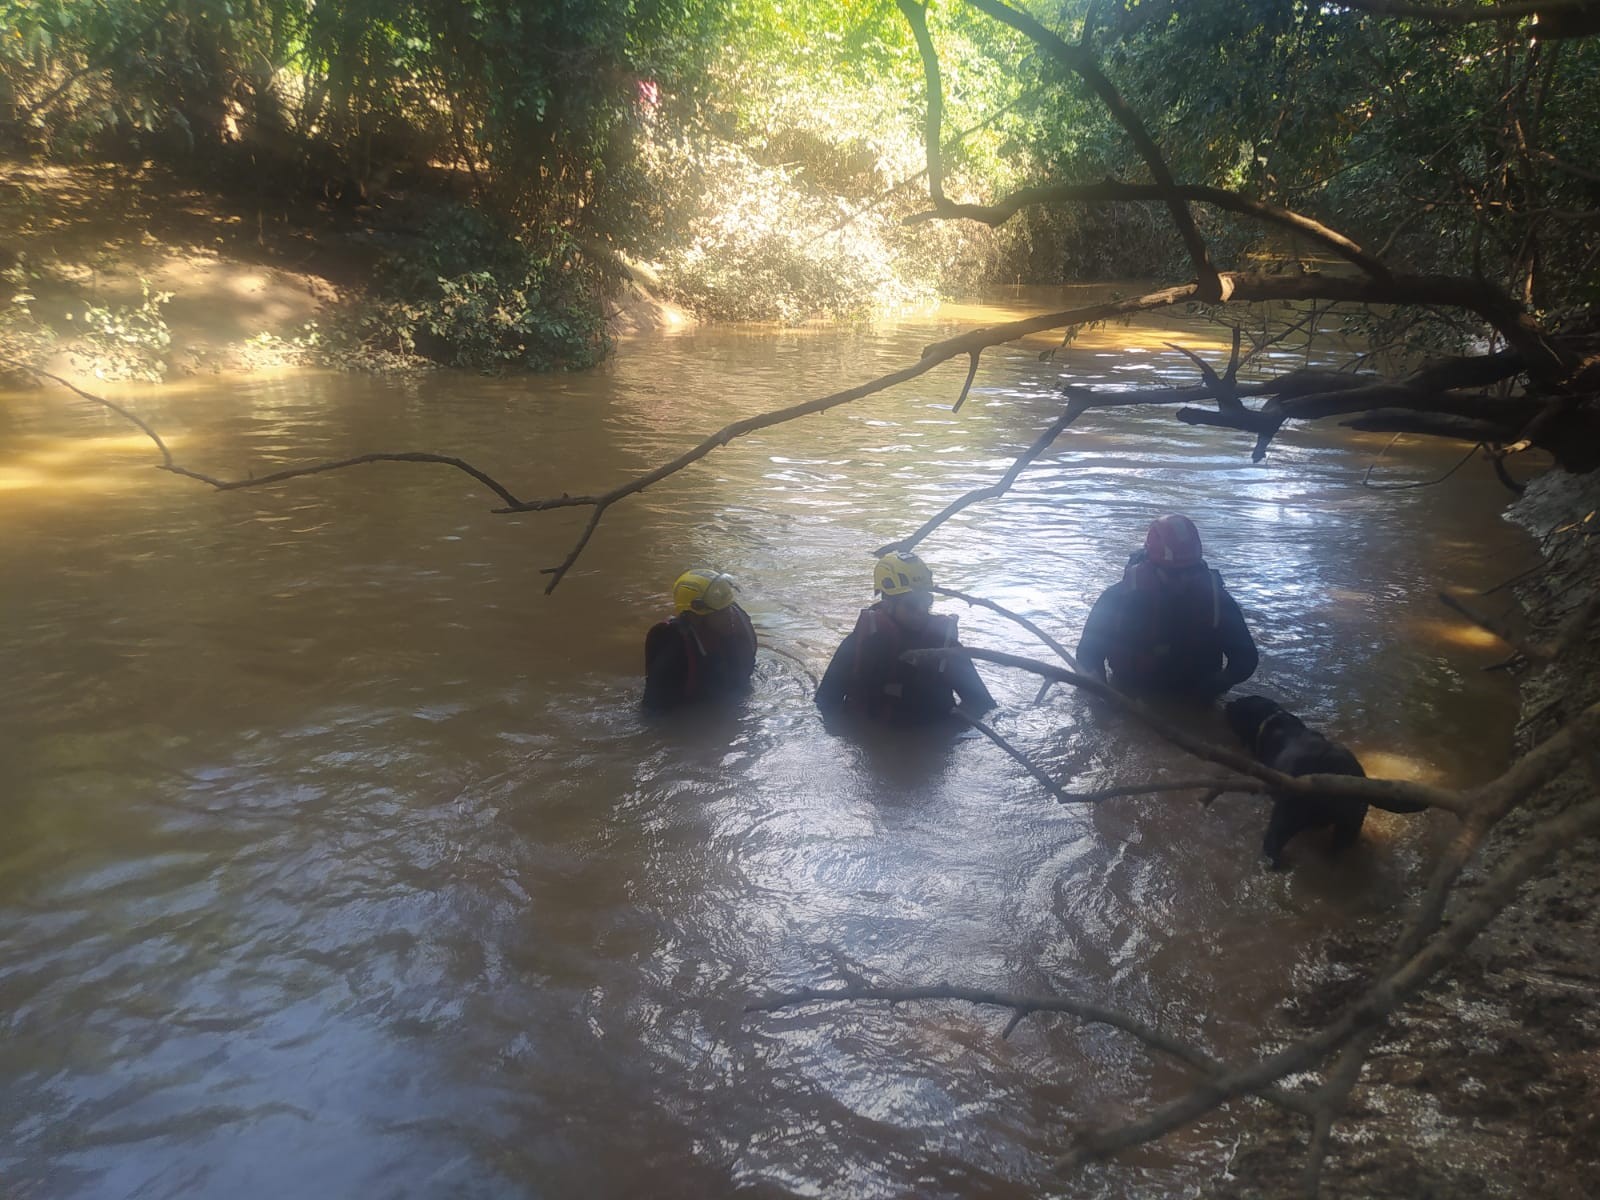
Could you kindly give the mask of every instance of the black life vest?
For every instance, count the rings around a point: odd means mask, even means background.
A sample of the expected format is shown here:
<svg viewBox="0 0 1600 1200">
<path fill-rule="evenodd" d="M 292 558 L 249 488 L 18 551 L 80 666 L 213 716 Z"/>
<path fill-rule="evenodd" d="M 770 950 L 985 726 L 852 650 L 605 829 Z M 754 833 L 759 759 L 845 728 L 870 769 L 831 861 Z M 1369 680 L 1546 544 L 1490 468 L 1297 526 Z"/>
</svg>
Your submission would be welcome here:
<svg viewBox="0 0 1600 1200">
<path fill-rule="evenodd" d="M 735 693 L 746 685 L 754 665 L 757 647 L 757 637 L 748 615 L 736 604 L 725 610 L 734 617 L 735 627 L 731 633 L 719 635 L 702 622 L 694 621 L 685 613 L 651 627 L 646 639 L 646 670 L 657 652 L 661 638 L 675 636 L 681 640 L 687 667 L 680 700 L 688 702 Z"/>
<path fill-rule="evenodd" d="M 1113 675 L 1132 685 L 1152 684 L 1181 687 L 1201 685 L 1220 669 L 1223 659 L 1221 633 L 1225 592 L 1220 575 L 1202 564 L 1181 570 L 1161 569 L 1136 555 L 1125 570 L 1113 644 L 1106 658 Z"/>
<path fill-rule="evenodd" d="M 907 650 L 951 647 L 958 644 L 958 625 L 956 616 L 929 614 L 927 626 L 912 634 L 877 605 L 861 610 L 854 632 L 854 647 L 851 676 L 845 697 L 849 710 L 892 724 L 913 723 L 945 715 L 955 707 L 954 690 L 947 671 L 948 660 L 914 666 L 898 657 Z"/>
</svg>

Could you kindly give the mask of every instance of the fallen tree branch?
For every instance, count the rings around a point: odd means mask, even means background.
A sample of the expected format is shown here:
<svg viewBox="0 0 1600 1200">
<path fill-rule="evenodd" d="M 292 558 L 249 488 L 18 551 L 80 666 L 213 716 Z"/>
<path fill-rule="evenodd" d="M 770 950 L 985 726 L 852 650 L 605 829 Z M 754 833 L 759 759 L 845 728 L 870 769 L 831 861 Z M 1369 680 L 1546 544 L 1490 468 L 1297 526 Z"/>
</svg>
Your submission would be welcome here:
<svg viewBox="0 0 1600 1200">
<path fill-rule="evenodd" d="M 804 989 L 749 1002 L 745 1011 L 775 1011 L 804 1004 L 878 1000 L 894 1003 L 947 998 L 1011 1009 L 1006 1035 L 1032 1012 L 1058 1011 L 1123 1030 L 1202 1071 L 1205 1078 L 1183 1096 L 1139 1120 L 1080 1136 L 1076 1149 L 1056 1161 L 1057 1167 L 1068 1167 L 1164 1136 L 1230 1101 L 1259 1095 L 1310 1119 L 1314 1127 L 1303 1181 L 1314 1196 L 1334 1122 L 1346 1103 L 1377 1034 L 1399 1008 L 1431 982 L 1510 903 L 1517 891 L 1563 848 L 1600 830 L 1600 800 L 1588 800 L 1540 819 L 1445 926 L 1444 912 L 1464 869 L 1492 827 L 1513 807 L 1577 761 L 1600 780 L 1600 757 L 1592 750 L 1600 733 L 1600 704 L 1596 704 L 1489 784 L 1474 791 L 1478 801 L 1435 869 L 1427 892 L 1378 979 L 1330 1025 L 1259 1060 L 1230 1071 L 1199 1051 L 1113 1010 L 1052 996 L 1022 996 L 940 984 L 929 987 L 877 988 L 856 981 L 842 989 Z M 1320 1087 L 1310 1094 L 1283 1091 L 1279 1086 L 1287 1076 L 1314 1069 L 1333 1053 L 1339 1056 Z"/>
<path fill-rule="evenodd" d="M 266 485 L 375 462 L 433 463 L 451 466 L 471 476 L 497 495 L 509 506 L 520 506 L 523 502 L 487 473 L 460 458 L 424 452 L 380 452 L 364 454 L 344 459 L 325 461 L 263 475 L 231 480 L 219 478 L 181 466 L 174 459 L 170 449 L 155 430 L 137 415 L 121 405 L 83 389 L 62 377 L 26 363 L 8 358 L 0 358 L 0 362 L 32 373 L 69 389 L 85 400 L 104 407 L 134 424 L 152 440 L 164 460 L 157 469 L 201 482 L 219 491 L 230 491 Z"/>
<path fill-rule="evenodd" d="M 978 648 L 965 646 L 907 651 L 900 657 L 913 664 L 960 656 L 1007 666 L 1068 683 L 1103 700 L 1152 729 L 1173 744 L 1199 758 L 1218 764 L 1271 786 L 1274 791 L 1303 795 L 1334 796 L 1363 800 L 1369 803 L 1395 802 L 1439 808 L 1461 815 L 1470 810 L 1471 803 L 1459 793 L 1410 781 L 1368 779 L 1360 777 L 1322 774 L 1290 776 L 1264 765 L 1242 751 L 1215 744 L 1187 732 L 1137 700 L 1092 677 L 1024 657 Z"/>
<path fill-rule="evenodd" d="M 1044 331 L 1073 327 L 1201 299 L 1199 284 L 1188 283 L 1125 299 L 1050 313 L 964 333 L 926 347 L 917 363 L 839 392 L 728 424 L 673 459 L 603 493 L 521 500 L 490 476 L 456 457 L 418 453 L 366 455 L 239 480 L 222 480 L 185 468 L 172 471 L 223 490 L 247 488 L 374 461 L 436 462 L 468 472 L 506 502 L 496 514 L 528 513 L 584 506 L 593 510 L 569 553 L 559 565 L 544 569 L 549 595 L 578 560 L 611 506 L 694 464 L 714 450 L 753 432 L 826 411 L 918 378 L 942 362 Z M 1397 276 L 1385 281 L 1316 276 L 1281 276 L 1231 272 L 1225 276 L 1226 292 L 1235 302 L 1304 299 L 1377 303 L 1453 305 L 1470 309 L 1492 320 L 1498 301 L 1493 290 L 1477 282 L 1444 276 Z M 1336 404 L 1330 394 L 1373 385 L 1337 373 L 1301 371 L 1267 384 L 1238 387 L 1239 394 L 1268 394 Z M 1075 409 L 1178 401 L 1188 397 L 1203 398 L 1210 393 L 1203 389 L 1166 390 L 1161 394 L 1076 392 L 1060 423 L 1063 429 Z M 1314 410 L 1292 408 L 1281 417 L 1246 411 L 1185 417 L 1238 428 L 1241 420 L 1258 424 L 1258 455 L 1284 418 L 1310 419 Z M 1547 354 L 1561 361 L 1537 330 L 1519 329 L 1520 312 L 1512 319 L 1500 312 L 1497 325 L 1527 371 L 1535 370 L 1528 354 Z M 912 545 L 945 518 L 981 497 L 964 498 L 903 544 Z M 109 405 L 153 436 L 154 431 L 125 411 Z"/>
<path fill-rule="evenodd" d="M 1512 899 L 1519 888 L 1565 846 L 1600 829 L 1600 801 L 1590 801 L 1535 824 L 1517 848 L 1477 891 L 1447 927 L 1431 936 L 1404 964 L 1380 978 L 1332 1024 L 1257 1062 L 1205 1083 L 1144 1119 L 1083 1137 L 1077 1150 L 1056 1162 L 1063 1167 L 1109 1156 L 1119 1150 L 1164 1136 L 1232 1100 L 1311 1067 L 1358 1033 L 1383 1022 L 1469 945 Z"/>
<path fill-rule="evenodd" d="M 1068 792 L 1026 754 L 988 724 L 958 708 L 952 711 L 954 716 L 992 741 L 1023 767 L 1062 804 L 1094 804 L 1109 799 L 1187 791 L 1204 790 L 1215 795 L 1230 791 L 1258 793 L 1267 791 L 1268 785 L 1260 781 L 1244 777 L 1222 777 L 1214 776 L 1198 779 L 1153 781 L 1142 784 L 1119 786 L 1081 793 Z"/>
<path fill-rule="evenodd" d="M 1424 413 L 1403 409 L 1380 408 L 1341 422 L 1341 426 L 1363 432 L 1410 434 L 1474 443 L 1472 454 L 1483 444 L 1501 442 L 1516 435 L 1517 427 L 1446 413 Z"/>
<path fill-rule="evenodd" d="M 874 550 L 874 555 L 880 557 L 895 550 L 910 551 L 942 524 L 970 505 L 983 500 L 999 498 L 1009 491 L 1022 471 L 1042 454 L 1068 426 L 1090 407 L 1086 401 L 1072 400 L 1058 418 L 1039 435 L 1032 444 L 1017 457 L 999 481 L 986 487 L 972 490 L 953 501 L 908 537 Z"/>
<path fill-rule="evenodd" d="M 567 495 L 518 504 L 499 512 L 537 512 L 555 508 L 588 506 L 593 509 L 590 519 L 566 558 L 560 565 L 542 571 L 552 577 L 544 592 L 549 595 L 574 564 L 593 535 L 608 508 L 616 502 L 639 492 L 692 464 L 728 442 L 756 431 L 809 415 L 817 414 L 889 388 L 921 375 L 953 355 L 932 356 L 925 353 L 917 363 L 864 384 L 827 396 L 729 424 L 674 459 L 603 494 L 574 497 Z"/>
<path fill-rule="evenodd" d="M 745 1005 L 744 1012 L 774 1012 L 805 1005 L 879 1001 L 895 1004 L 924 1001 L 951 1000 L 1012 1010 L 1016 1017 L 1006 1029 L 1006 1036 L 1020 1020 L 1034 1013 L 1061 1013 L 1074 1016 L 1087 1023 L 1106 1025 L 1132 1035 L 1140 1041 L 1204 1074 L 1217 1073 L 1220 1065 L 1197 1048 L 1115 1010 L 1057 995 L 1005 993 L 946 984 L 898 988 L 853 984 L 841 989 L 804 988 L 753 999 Z M 1305 1113 L 1309 1110 L 1304 1096 L 1269 1087 L 1261 1096 L 1292 1112 Z"/>
<path fill-rule="evenodd" d="M 1132 183 L 1109 179 L 1097 183 L 1044 186 L 1019 189 L 992 205 L 960 204 L 936 197 L 933 209 L 906 217 L 903 223 L 912 224 L 937 219 L 971 219 L 996 228 L 1024 209 L 1037 205 L 1065 203 L 1086 203 L 1145 202 L 1164 199 L 1168 193 L 1158 185 Z M 1204 185 L 1174 185 L 1169 192 L 1184 200 L 1249 217 L 1295 232 L 1352 264 L 1373 278 L 1388 279 L 1392 272 L 1382 261 L 1345 235 L 1306 216 L 1270 202 L 1254 199 L 1225 189 Z"/>
<path fill-rule="evenodd" d="M 1094 803 L 1107 799 L 1172 792 L 1205 790 L 1211 799 L 1228 792 L 1267 793 L 1272 785 L 1257 779 L 1235 775 L 1176 780 L 1159 780 L 1136 784 L 1115 786 L 1084 793 L 1067 793 L 1071 802 Z"/>
<path fill-rule="evenodd" d="M 1051 649 L 1073 670 L 1081 673 L 1082 668 L 1065 646 L 1029 619 L 992 601 L 952 589 L 935 586 L 930 589 L 936 594 L 963 601 L 971 605 L 987 608 L 1023 627 Z"/>
<path fill-rule="evenodd" d="M 1061 803 L 1070 803 L 1074 798 L 1069 796 L 1058 783 L 1021 751 L 989 725 L 957 707 L 953 712 L 954 716 L 989 739 L 1028 771 L 1033 778 Z"/>
<path fill-rule="evenodd" d="M 1228 284 L 1210 260 L 1208 248 L 1156 142 L 1136 112 L 1131 108 L 1101 69 L 1093 54 L 1084 46 L 1071 45 L 1027 13 L 1012 8 L 996 0 L 966 0 L 973 7 L 1022 34 L 1072 72 L 1079 75 L 1106 107 L 1113 120 L 1126 132 L 1147 167 L 1173 219 L 1196 272 L 1198 297 L 1209 302 L 1228 299 Z"/>
</svg>

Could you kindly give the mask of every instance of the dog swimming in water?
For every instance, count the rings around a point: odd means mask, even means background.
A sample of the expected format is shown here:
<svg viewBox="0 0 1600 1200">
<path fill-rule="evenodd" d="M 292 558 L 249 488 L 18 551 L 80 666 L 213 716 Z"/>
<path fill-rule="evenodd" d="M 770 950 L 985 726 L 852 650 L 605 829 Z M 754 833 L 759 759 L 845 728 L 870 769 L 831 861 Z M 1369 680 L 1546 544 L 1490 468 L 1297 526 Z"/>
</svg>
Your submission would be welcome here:
<svg viewBox="0 0 1600 1200">
<path fill-rule="evenodd" d="M 1264 764 L 1289 775 L 1334 774 L 1366 777 L 1361 763 L 1351 751 L 1309 727 L 1290 711 L 1266 697 L 1250 695 L 1231 700 L 1224 709 L 1231 729 L 1253 756 Z M 1333 849 L 1339 852 L 1357 841 L 1369 804 L 1355 799 L 1297 795 L 1274 795 L 1272 811 L 1262 847 L 1274 870 L 1284 869 L 1283 852 L 1287 841 L 1304 830 L 1331 826 L 1334 830 Z M 1384 811 L 1411 813 L 1423 811 L 1426 806 L 1403 801 L 1379 802 Z"/>
</svg>

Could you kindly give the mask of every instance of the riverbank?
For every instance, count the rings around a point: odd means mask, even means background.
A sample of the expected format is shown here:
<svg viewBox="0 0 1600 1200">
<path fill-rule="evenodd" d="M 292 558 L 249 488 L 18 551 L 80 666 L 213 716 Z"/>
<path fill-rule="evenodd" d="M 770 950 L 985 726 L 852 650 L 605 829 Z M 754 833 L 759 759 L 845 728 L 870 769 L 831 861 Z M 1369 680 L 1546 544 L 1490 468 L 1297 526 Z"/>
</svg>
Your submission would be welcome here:
<svg viewBox="0 0 1600 1200">
<path fill-rule="evenodd" d="M 1322 1197 L 1588 1197 L 1600 1166 L 1600 974 L 1600 848 L 1592 838 L 1567 848 L 1447 971 L 1447 980 L 1404 1008 L 1402 1023 L 1376 1045 L 1325 1166 Z M 1540 540 L 1547 568 L 1514 588 L 1533 638 L 1548 639 L 1594 596 L 1600 573 L 1600 541 L 1594 536 L 1600 504 L 1600 475 L 1576 476 L 1552 471 L 1534 482 L 1506 516 Z M 1231 1200 L 1270 1200 L 1302 1194 L 1298 1175 L 1309 1138 L 1305 1122 L 1262 1107 L 1248 1116 L 1245 1140 L 1210 1195 Z M 1389 951 L 1393 923 L 1348 931 L 1329 940 L 1322 967 L 1304 990 L 1275 1016 L 1286 1040 L 1329 1023 L 1365 985 Z M 1592 626 L 1561 658 L 1526 675 L 1514 750 L 1524 754 L 1600 698 L 1600 643 Z M 1502 824 L 1463 886 L 1469 889 L 1506 856 L 1537 818 L 1595 796 L 1593 779 L 1570 770 Z"/>
<path fill-rule="evenodd" d="M 65 165 L 12 160 L 0 162 L 0 270 L 0 353 L 76 380 L 158 380 L 309 366 L 365 370 L 419 370 L 438 365 L 420 354 L 381 349 L 360 335 L 375 316 L 368 285 L 384 256 L 404 246 L 434 200 L 394 195 L 380 212 L 332 204 L 261 202 L 196 188 L 157 166 Z M 630 266 L 607 304 L 607 324 L 611 337 L 692 325 L 693 316 L 665 300 L 648 268 Z"/>
</svg>

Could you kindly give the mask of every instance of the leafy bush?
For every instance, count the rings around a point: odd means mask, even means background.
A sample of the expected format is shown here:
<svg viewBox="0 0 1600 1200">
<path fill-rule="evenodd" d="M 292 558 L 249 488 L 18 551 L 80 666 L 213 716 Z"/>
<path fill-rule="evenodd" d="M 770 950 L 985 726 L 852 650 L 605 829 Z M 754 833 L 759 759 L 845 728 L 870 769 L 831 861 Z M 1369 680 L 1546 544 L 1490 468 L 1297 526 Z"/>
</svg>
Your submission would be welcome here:
<svg viewBox="0 0 1600 1200">
<path fill-rule="evenodd" d="M 171 334 L 161 309 L 172 299 L 172 292 L 153 292 L 148 280 L 140 279 L 142 298 L 138 304 L 123 306 L 90 306 L 82 312 L 79 325 L 82 331 L 81 341 L 97 358 L 96 372 L 101 378 L 141 380 L 158 383 L 167 374 L 166 356 L 171 344 Z"/>
<path fill-rule="evenodd" d="M 515 365 L 533 369 L 592 366 L 610 349 L 600 305 L 600 273 L 564 229 L 515 232 L 476 210 L 450 208 L 431 218 L 416 246 L 390 255 L 381 265 L 374 280 L 372 305 L 361 318 L 361 340 L 371 349 L 419 355 L 450 366 L 486 369 Z"/>
<path fill-rule="evenodd" d="M 946 223 L 904 228 L 900 218 L 926 204 L 915 185 L 895 189 L 896 164 L 882 156 L 874 169 L 855 131 L 843 128 L 823 134 L 812 128 L 780 140 L 790 152 L 805 144 L 808 156 L 776 166 L 764 165 L 745 147 L 706 133 L 649 146 L 645 157 L 659 195 L 675 198 L 689 210 L 663 220 L 678 233 L 661 253 L 661 275 L 674 299 L 710 319 L 796 322 L 818 317 L 843 317 L 931 302 L 943 293 L 972 286 L 992 260 L 993 235 L 979 226 Z M 814 181 L 838 186 L 837 163 L 850 158 L 859 164 L 851 193 L 840 195 Z"/>
<path fill-rule="evenodd" d="M 18 362 L 40 364 L 55 342 L 55 335 L 48 325 L 41 321 L 31 307 L 35 297 L 30 288 L 31 281 L 27 272 L 19 262 L 0 271 L 0 297 L 6 301 L 0 304 L 0 346 L 8 357 Z M 0 364 L 0 380 L 33 382 L 31 376 Z"/>
</svg>

